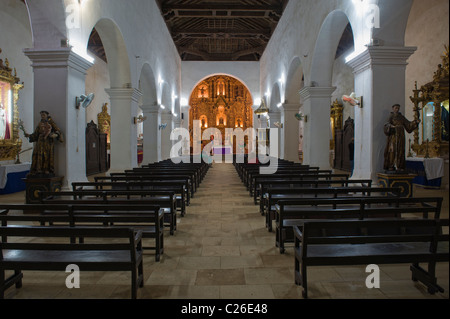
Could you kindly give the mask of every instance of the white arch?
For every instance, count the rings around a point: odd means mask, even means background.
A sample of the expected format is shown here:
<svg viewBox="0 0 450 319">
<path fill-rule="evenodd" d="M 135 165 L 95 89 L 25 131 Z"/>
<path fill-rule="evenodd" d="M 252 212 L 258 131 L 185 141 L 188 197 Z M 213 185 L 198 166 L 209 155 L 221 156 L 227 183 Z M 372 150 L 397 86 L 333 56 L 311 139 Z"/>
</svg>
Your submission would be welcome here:
<svg viewBox="0 0 450 319">
<path fill-rule="evenodd" d="M 304 74 L 301 60 L 297 55 L 291 61 L 288 73 L 286 80 L 286 90 L 285 94 L 287 103 L 294 104 L 298 103 L 300 99 L 299 92 L 302 87 L 303 87 L 304 83 L 303 78 Z"/>
<path fill-rule="evenodd" d="M 142 93 L 142 105 L 147 106 L 153 105 L 157 106 L 158 102 L 157 93 L 157 88 L 156 79 L 153 71 L 151 67 L 148 63 L 145 63 L 142 68 L 140 75 L 140 86 L 139 88 Z"/>
<path fill-rule="evenodd" d="M 212 77 L 218 76 L 222 76 L 231 77 L 237 80 L 244 85 L 250 94 L 252 98 L 253 102 L 254 100 L 253 95 L 250 89 L 246 83 L 245 81 L 234 75 L 223 73 L 215 73 L 205 76 L 198 81 L 190 90 L 189 96 L 189 100 L 192 96 L 192 94 L 197 86 L 202 82 Z"/>
<path fill-rule="evenodd" d="M 127 87 L 128 84 L 131 84 L 131 73 L 128 53 L 122 33 L 117 25 L 113 20 L 106 18 L 102 18 L 94 25 L 102 41 L 107 56 L 110 75 L 110 84 L 111 88 L 120 88 Z"/>
<path fill-rule="evenodd" d="M 271 91 L 270 102 L 268 106 L 271 112 L 280 112 L 280 108 L 277 106 L 281 103 L 283 103 L 283 101 L 281 101 L 281 91 L 279 82 L 276 82 L 273 86 Z"/>
<path fill-rule="evenodd" d="M 26 5 L 28 10 L 33 39 L 33 48 L 38 49 L 61 48 L 61 41 L 68 40 L 68 31 L 66 27 L 66 7 L 63 0 L 52 1 L 40 0 L 25 0 Z"/>
<path fill-rule="evenodd" d="M 332 73 L 335 56 L 341 37 L 349 21 L 348 17 L 343 11 L 335 10 L 328 15 L 324 21 L 321 28 L 316 42 L 311 69 L 311 86 L 326 87 L 331 87 L 332 83 Z"/>
</svg>

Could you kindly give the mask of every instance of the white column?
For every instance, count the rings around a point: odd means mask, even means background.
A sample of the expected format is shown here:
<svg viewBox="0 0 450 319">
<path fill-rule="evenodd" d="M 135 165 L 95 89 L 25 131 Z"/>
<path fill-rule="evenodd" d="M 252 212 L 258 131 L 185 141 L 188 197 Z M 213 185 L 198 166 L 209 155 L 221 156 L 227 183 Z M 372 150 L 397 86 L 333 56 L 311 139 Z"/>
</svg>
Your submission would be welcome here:
<svg viewBox="0 0 450 319">
<path fill-rule="evenodd" d="M 284 140 L 284 159 L 292 162 L 299 163 L 299 123 L 295 116 L 299 112 L 301 105 L 299 104 L 284 104 L 282 116 L 284 128 L 283 130 Z"/>
<path fill-rule="evenodd" d="M 278 129 L 278 140 L 276 141 L 272 141 L 271 139 L 270 143 L 276 142 L 278 145 L 278 150 L 277 157 L 281 159 L 285 158 L 284 157 L 284 150 L 282 138 L 282 131 L 284 130 L 275 126 L 275 123 L 281 123 L 282 121 L 281 117 L 282 117 L 280 112 L 271 112 L 273 113 L 269 113 L 270 121 L 270 128 L 273 129 Z"/>
<path fill-rule="evenodd" d="M 81 107 L 78 111 L 75 104 L 76 98 L 85 93 L 85 79 L 87 71 L 93 64 L 73 52 L 68 48 L 62 48 L 51 50 L 25 49 L 24 54 L 31 60 L 34 74 L 34 123 L 24 123 L 30 134 L 40 120 L 40 111 L 47 110 L 64 135 L 64 143 L 55 143 L 55 175 L 64 177 L 63 188 L 68 189 L 74 181 L 87 181 L 86 171 L 85 133 L 86 127 L 85 110 Z"/>
<path fill-rule="evenodd" d="M 161 132 L 159 129 L 161 122 L 161 116 L 160 109 L 158 105 L 142 105 L 141 108 L 143 111 L 143 116 L 148 118 L 143 122 L 144 134 L 144 143 L 143 147 L 144 155 L 143 164 L 149 164 L 161 161 Z"/>
<path fill-rule="evenodd" d="M 323 170 L 331 169 L 329 159 L 330 144 L 329 139 L 330 114 L 331 96 L 336 88 L 334 87 L 305 87 L 300 92 L 303 104 L 304 113 L 307 117 L 307 120 L 304 124 L 303 150 L 304 164 L 319 167 Z"/>
<path fill-rule="evenodd" d="M 162 114 L 161 112 L 161 124 L 167 124 L 167 125 L 161 132 L 161 156 L 162 160 L 165 160 L 170 158 L 170 152 L 173 144 L 170 138 L 170 136 L 174 126 L 173 121 L 173 116 L 171 113 L 167 112 L 163 112 Z"/>
<path fill-rule="evenodd" d="M 387 141 L 383 131 L 383 126 L 387 121 L 394 104 L 402 105 L 401 113 L 405 114 L 405 75 L 408 58 L 415 52 L 416 48 L 410 47 L 369 47 L 370 48 L 349 62 L 354 71 L 355 77 L 355 94 L 363 97 L 363 108 L 355 108 L 355 166 L 353 178 L 358 179 L 370 179 L 377 181 L 377 173 L 383 172 L 384 152 Z"/>
<path fill-rule="evenodd" d="M 111 164 L 110 173 L 132 169 L 138 166 L 137 157 L 137 126 L 134 122 L 134 117 L 137 117 L 138 105 L 138 101 L 143 94 L 138 90 L 131 88 L 112 88 L 104 90 L 110 95 L 111 115 Z"/>
</svg>

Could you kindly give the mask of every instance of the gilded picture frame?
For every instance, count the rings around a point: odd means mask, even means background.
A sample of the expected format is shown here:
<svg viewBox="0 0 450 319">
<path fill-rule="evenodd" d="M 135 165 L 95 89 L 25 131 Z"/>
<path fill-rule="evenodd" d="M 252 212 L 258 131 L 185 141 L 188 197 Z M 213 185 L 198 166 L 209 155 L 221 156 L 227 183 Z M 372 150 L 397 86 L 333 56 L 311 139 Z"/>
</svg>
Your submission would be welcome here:
<svg viewBox="0 0 450 319">
<path fill-rule="evenodd" d="M 23 89 L 24 85 L 17 76 L 16 69 L 10 67 L 8 59 L 3 60 L 1 55 L 2 51 L 0 47 L 0 106 L 4 118 L 4 122 L 1 128 L 2 129 L 0 141 L 0 161 L 7 161 L 16 159 L 22 148 L 22 142 L 19 135 L 19 111 L 18 107 L 19 91 Z"/>
</svg>

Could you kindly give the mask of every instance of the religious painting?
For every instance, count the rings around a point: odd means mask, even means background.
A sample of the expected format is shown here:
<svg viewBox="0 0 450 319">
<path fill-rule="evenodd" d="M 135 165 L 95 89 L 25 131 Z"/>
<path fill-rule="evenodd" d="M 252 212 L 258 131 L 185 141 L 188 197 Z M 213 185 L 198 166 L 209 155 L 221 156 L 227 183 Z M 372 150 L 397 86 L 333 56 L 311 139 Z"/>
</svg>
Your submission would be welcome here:
<svg viewBox="0 0 450 319">
<path fill-rule="evenodd" d="M 0 161 L 12 160 L 16 159 L 18 153 L 20 153 L 22 142 L 19 137 L 19 115 L 17 103 L 19 96 L 19 91 L 23 88 L 23 84 L 19 83 L 20 79 L 17 77 L 16 70 L 10 67 L 8 59 L 3 60 L 0 55 Z M 0 48 L 0 54 L 2 51 Z"/>
<path fill-rule="evenodd" d="M 12 114 L 11 110 L 12 106 L 11 95 L 11 87 L 10 83 L 6 82 L 0 82 L 0 140 L 11 140 L 11 125 L 10 127 L 11 120 L 11 114 Z"/>
</svg>

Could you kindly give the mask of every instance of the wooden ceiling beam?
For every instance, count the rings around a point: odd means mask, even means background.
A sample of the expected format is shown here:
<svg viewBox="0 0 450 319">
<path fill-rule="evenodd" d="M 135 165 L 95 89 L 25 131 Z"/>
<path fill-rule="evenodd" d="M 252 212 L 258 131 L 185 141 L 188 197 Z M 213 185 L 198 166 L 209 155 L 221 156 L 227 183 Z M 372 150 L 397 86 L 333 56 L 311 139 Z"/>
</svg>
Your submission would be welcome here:
<svg viewBox="0 0 450 319">
<path fill-rule="evenodd" d="M 183 60 L 227 61 L 240 60 L 259 60 L 262 55 L 269 40 L 285 9 L 288 0 L 234 0 L 198 0 L 194 1 L 178 0 L 156 0 L 162 15 L 165 20 L 169 30 Z M 189 1 L 194 3 L 186 5 Z"/>
<path fill-rule="evenodd" d="M 208 53 L 198 50 L 190 48 L 184 47 L 180 47 L 178 48 L 180 55 L 187 54 L 185 53 L 201 57 L 203 60 L 208 61 L 210 60 Z"/>
<path fill-rule="evenodd" d="M 231 57 L 234 61 L 238 59 L 242 56 L 253 54 L 259 54 L 260 57 L 264 51 L 266 46 L 265 45 L 261 45 L 263 46 L 255 47 L 239 51 L 232 54 Z"/>
<path fill-rule="evenodd" d="M 172 30 L 171 33 L 174 37 L 180 35 L 192 36 L 194 37 L 200 35 L 208 35 L 210 36 L 226 34 L 234 35 L 255 36 L 262 35 L 267 36 L 271 36 L 271 29 L 263 29 L 255 30 L 257 29 L 239 30 L 234 30 L 230 29 L 224 30 L 209 30 L 205 29 L 201 30 L 194 30 L 184 29 L 176 30 Z"/>
<path fill-rule="evenodd" d="M 177 10 L 178 12 L 183 11 L 228 11 L 236 11 L 247 12 L 251 11 L 256 12 L 277 12 L 281 14 L 283 9 L 282 6 L 259 5 L 253 5 L 219 4 L 213 4 L 197 5 L 193 4 L 185 5 L 174 4 L 172 5 L 162 5 L 162 11 L 164 12 Z"/>
<path fill-rule="evenodd" d="M 244 18 L 274 20 L 274 15 L 269 15 L 258 13 L 251 12 L 235 14 L 231 13 L 225 15 L 214 13 L 209 14 L 204 12 L 199 12 L 195 13 L 191 12 L 187 12 L 180 14 L 175 11 L 169 11 L 164 14 L 165 19 L 168 20 L 184 18 L 212 18 L 231 19 Z"/>
</svg>

